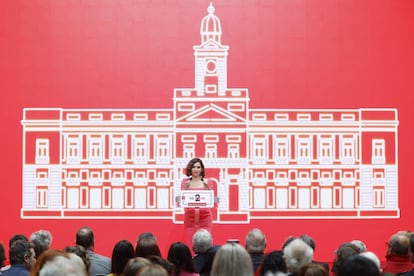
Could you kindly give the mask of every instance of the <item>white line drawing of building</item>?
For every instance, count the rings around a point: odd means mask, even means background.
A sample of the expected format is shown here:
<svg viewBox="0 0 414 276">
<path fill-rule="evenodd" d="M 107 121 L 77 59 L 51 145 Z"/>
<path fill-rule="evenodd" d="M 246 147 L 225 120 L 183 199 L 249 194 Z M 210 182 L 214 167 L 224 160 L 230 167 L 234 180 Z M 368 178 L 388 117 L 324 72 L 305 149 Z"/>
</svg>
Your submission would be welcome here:
<svg viewBox="0 0 414 276">
<path fill-rule="evenodd" d="M 22 218 L 111 218 L 134 219 L 170 219 L 177 223 L 182 223 L 183 210 L 175 206 L 175 197 L 178 193 L 186 164 L 192 157 L 200 157 L 205 164 L 207 176 L 215 181 L 215 192 L 221 199 L 214 213 L 214 223 L 248 223 L 252 219 L 317 218 L 398 218 L 400 214 L 398 203 L 398 127 L 397 108 L 320 109 L 250 109 L 248 88 L 227 88 L 227 59 L 229 47 L 221 44 L 222 28 L 211 2 L 207 14 L 202 20 L 200 30 L 201 44 L 193 47 L 195 59 L 195 88 L 174 88 L 173 109 L 95 109 L 27 108 L 23 109 L 23 161 Z"/>
</svg>

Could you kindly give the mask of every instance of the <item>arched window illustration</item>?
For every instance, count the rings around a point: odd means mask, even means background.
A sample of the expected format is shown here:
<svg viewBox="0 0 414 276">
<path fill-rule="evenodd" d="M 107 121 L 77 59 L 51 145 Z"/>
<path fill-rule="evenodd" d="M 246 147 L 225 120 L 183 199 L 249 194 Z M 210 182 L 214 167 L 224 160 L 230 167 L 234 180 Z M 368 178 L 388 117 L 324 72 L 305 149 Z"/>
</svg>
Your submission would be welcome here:
<svg viewBox="0 0 414 276">
<path fill-rule="evenodd" d="M 267 145 L 265 137 L 253 137 L 252 142 L 252 150 L 251 152 L 252 156 L 252 160 L 254 164 L 265 164 L 267 159 Z"/>
<path fill-rule="evenodd" d="M 68 164 L 78 164 L 81 162 L 82 152 L 81 137 L 78 135 L 68 135 L 67 139 L 66 140 L 66 160 Z"/>
<path fill-rule="evenodd" d="M 206 158 L 216 158 L 217 156 L 217 145 L 215 144 L 206 144 L 205 147 L 205 152 Z"/>
<path fill-rule="evenodd" d="M 35 160 L 36 164 L 49 164 L 50 160 L 49 151 L 49 140 L 47 139 L 36 139 L 36 155 Z"/>
<path fill-rule="evenodd" d="M 297 138 L 297 151 L 296 156 L 297 154 L 297 160 L 298 164 L 309 164 L 311 163 L 312 155 L 312 141 L 310 136 L 308 135 L 302 135 Z"/>
<path fill-rule="evenodd" d="M 228 144 L 228 158 L 235 159 L 239 158 L 240 154 L 239 155 L 240 151 L 240 147 L 239 144 Z"/>
<path fill-rule="evenodd" d="M 375 164 L 385 164 L 385 141 L 382 139 L 373 139 L 372 144 L 372 163 Z"/>
<path fill-rule="evenodd" d="M 148 147 L 148 139 L 145 137 L 134 137 L 133 140 L 133 157 L 134 163 L 144 164 L 147 162 L 148 158 L 148 154 L 149 150 Z"/>
<path fill-rule="evenodd" d="M 183 147 L 183 157 L 189 159 L 194 158 L 195 156 L 195 145 L 193 144 L 184 144 Z"/>
<path fill-rule="evenodd" d="M 273 149 L 274 149 L 273 153 L 274 159 L 277 164 L 287 164 L 289 163 L 290 149 L 289 138 L 286 134 L 286 136 L 276 136 L 274 140 L 274 145 Z"/>
<path fill-rule="evenodd" d="M 171 147 L 169 138 L 159 137 L 157 137 L 156 140 L 156 150 L 155 148 L 156 156 L 156 162 L 159 163 L 167 163 L 170 161 Z"/>
<path fill-rule="evenodd" d="M 88 151 L 89 163 L 94 164 L 102 164 L 103 160 L 104 152 L 104 138 L 100 135 L 92 135 L 89 139 L 89 146 Z"/>
<path fill-rule="evenodd" d="M 348 136 L 350 135 L 341 137 L 341 162 L 344 164 L 354 164 L 355 162 L 355 140 L 353 136 Z"/>
<path fill-rule="evenodd" d="M 333 141 L 333 137 L 329 135 L 325 135 L 327 136 L 321 136 L 319 139 L 319 162 L 322 164 L 332 164 L 333 162 L 334 146 Z"/>
<path fill-rule="evenodd" d="M 126 142 L 124 136 L 122 135 L 114 135 L 111 139 L 111 159 L 112 163 L 116 163 L 121 164 L 125 162 L 125 154 L 126 150 L 125 146 Z"/>
</svg>

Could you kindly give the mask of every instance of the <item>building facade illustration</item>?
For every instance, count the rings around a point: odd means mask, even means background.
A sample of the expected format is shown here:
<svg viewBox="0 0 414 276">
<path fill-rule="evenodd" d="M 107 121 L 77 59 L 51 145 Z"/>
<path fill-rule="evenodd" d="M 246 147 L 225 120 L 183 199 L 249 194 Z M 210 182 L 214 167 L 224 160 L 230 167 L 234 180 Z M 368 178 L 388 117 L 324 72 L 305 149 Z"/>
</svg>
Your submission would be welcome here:
<svg viewBox="0 0 414 276">
<path fill-rule="evenodd" d="M 176 223 L 182 223 L 183 209 L 176 206 L 175 198 L 180 192 L 180 184 L 187 162 L 194 157 L 201 157 L 206 167 L 206 176 L 214 180 L 216 196 L 220 199 L 214 210 L 214 223 L 247 223 L 254 219 L 315 218 L 396 218 L 400 216 L 398 197 L 398 120 L 397 108 L 319 109 L 257 109 L 249 107 L 249 92 L 247 88 L 227 88 L 227 61 L 229 46 L 221 44 L 222 32 L 221 23 L 211 3 L 207 15 L 201 20 L 201 44 L 193 47 L 195 60 L 195 88 L 174 88 L 172 109 L 96 109 L 24 108 L 22 121 L 23 133 L 22 218 L 112 218 L 135 219 L 169 219 Z"/>
</svg>

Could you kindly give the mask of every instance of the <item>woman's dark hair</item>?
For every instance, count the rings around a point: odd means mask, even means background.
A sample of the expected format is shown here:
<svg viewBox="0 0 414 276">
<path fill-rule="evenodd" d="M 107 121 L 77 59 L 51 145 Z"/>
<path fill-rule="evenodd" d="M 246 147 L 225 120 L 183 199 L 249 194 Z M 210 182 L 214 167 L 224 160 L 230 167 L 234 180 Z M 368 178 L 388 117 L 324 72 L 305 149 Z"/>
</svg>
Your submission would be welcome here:
<svg viewBox="0 0 414 276">
<path fill-rule="evenodd" d="M 333 265 L 331 271 L 337 274 L 338 268 L 339 270 L 343 263 L 347 258 L 357 255 L 360 253 L 360 248 L 354 244 L 353 244 L 349 242 L 344 242 L 346 243 L 341 244 L 339 248 L 335 251 L 336 256 L 334 260 Z"/>
<path fill-rule="evenodd" d="M 278 250 L 270 252 L 268 255 L 266 255 L 262 263 L 260 271 L 260 275 L 264 275 L 269 271 L 274 273 L 277 272 L 287 272 L 286 266 L 283 257 L 283 252 L 279 250 Z"/>
<path fill-rule="evenodd" d="M 205 176 L 205 168 L 203 163 L 201 159 L 197 158 L 192 158 L 188 163 L 186 167 L 186 174 L 189 178 L 192 174 L 192 169 L 195 163 L 199 162 L 202 169 L 201 176 L 203 179 Z"/>
<path fill-rule="evenodd" d="M 156 256 L 161 257 L 161 252 L 158 245 L 156 240 L 150 239 L 144 239 L 140 241 L 137 244 L 135 251 L 135 257 L 141 257 L 148 258 L 152 256 Z"/>
<path fill-rule="evenodd" d="M 359 255 L 355 255 L 349 257 L 344 260 L 342 264 L 337 270 L 336 275 L 341 276 L 380 276 L 381 273 L 377 265 L 371 260 L 364 256 Z"/>
<path fill-rule="evenodd" d="M 167 271 L 168 275 L 174 275 L 175 269 L 175 265 L 171 262 L 168 260 L 158 256 L 151 256 L 149 259 L 152 264 L 156 264 L 161 266 L 162 267 Z"/>
<path fill-rule="evenodd" d="M 126 265 L 129 260 L 134 257 L 134 250 L 133 246 L 129 241 L 125 240 L 121 240 L 114 246 L 112 254 L 111 263 L 111 272 L 114 273 L 123 273 Z"/>
<path fill-rule="evenodd" d="M 185 244 L 181 242 L 176 242 L 170 245 L 167 259 L 175 265 L 175 269 L 177 274 L 181 271 L 191 272 L 195 272 L 195 268 L 193 262 L 191 253 L 189 247 Z"/>
</svg>

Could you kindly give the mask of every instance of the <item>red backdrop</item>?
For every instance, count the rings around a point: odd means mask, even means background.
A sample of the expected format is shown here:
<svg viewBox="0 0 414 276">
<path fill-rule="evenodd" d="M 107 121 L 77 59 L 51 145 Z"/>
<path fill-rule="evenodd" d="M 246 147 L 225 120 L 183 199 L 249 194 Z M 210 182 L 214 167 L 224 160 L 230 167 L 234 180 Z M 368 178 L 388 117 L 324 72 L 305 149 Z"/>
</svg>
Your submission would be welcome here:
<svg viewBox="0 0 414 276">
<path fill-rule="evenodd" d="M 0 238 L 5 245 L 11 236 L 18 232 L 28 235 L 39 229 L 49 229 L 54 236 L 53 247 L 60 248 L 74 243 L 75 233 L 80 226 L 89 225 L 95 230 L 97 251 L 110 256 L 114 244 L 122 238 L 134 242 L 137 234 L 143 231 L 152 231 L 158 236 L 164 253 L 172 242 L 182 238 L 182 225 L 174 225 L 171 221 L 119 220 L 58 220 L 20 219 L 22 183 L 22 109 L 28 107 L 99 108 L 171 108 L 174 87 L 194 87 L 194 59 L 192 46 L 200 43 L 200 20 L 205 16 L 209 1 L 121 0 L 73 0 L 69 1 L 37 0 L 26 1 L 6 0 L 0 2 L 0 108 L 2 124 L 0 164 L 2 173 L 0 184 L 1 223 Z M 333 257 L 333 251 L 341 242 L 353 239 L 361 239 L 383 260 L 385 252 L 384 243 L 393 232 L 403 229 L 414 230 L 414 215 L 412 204 L 413 127 L 414 55 L 414 1 L 357 0 L 308 1 L 302 0 L 284 1 L 218 0 L 213 3 L 222 24 L 224 45 L 230 45 L 228 64 L 228 87 L 248 87 L 250 95 L 250 106 L 257 108 L 338 108 L 383 107 L 398 108 L 399 117 L 399 205 L 402 213 L 400 219 L 322 219 L 263 220 L 241 225 L 215 225 L 213 233 L 217 245 L 229 238 L 243 239 L 249 228 L 256 227 L 263 229 L 268 238 L 268 249 L 278 249 L 286 236 L 306 233 L 315 238 L 317 244 L 316 259 L 331 261 Z"/>
</svg>

